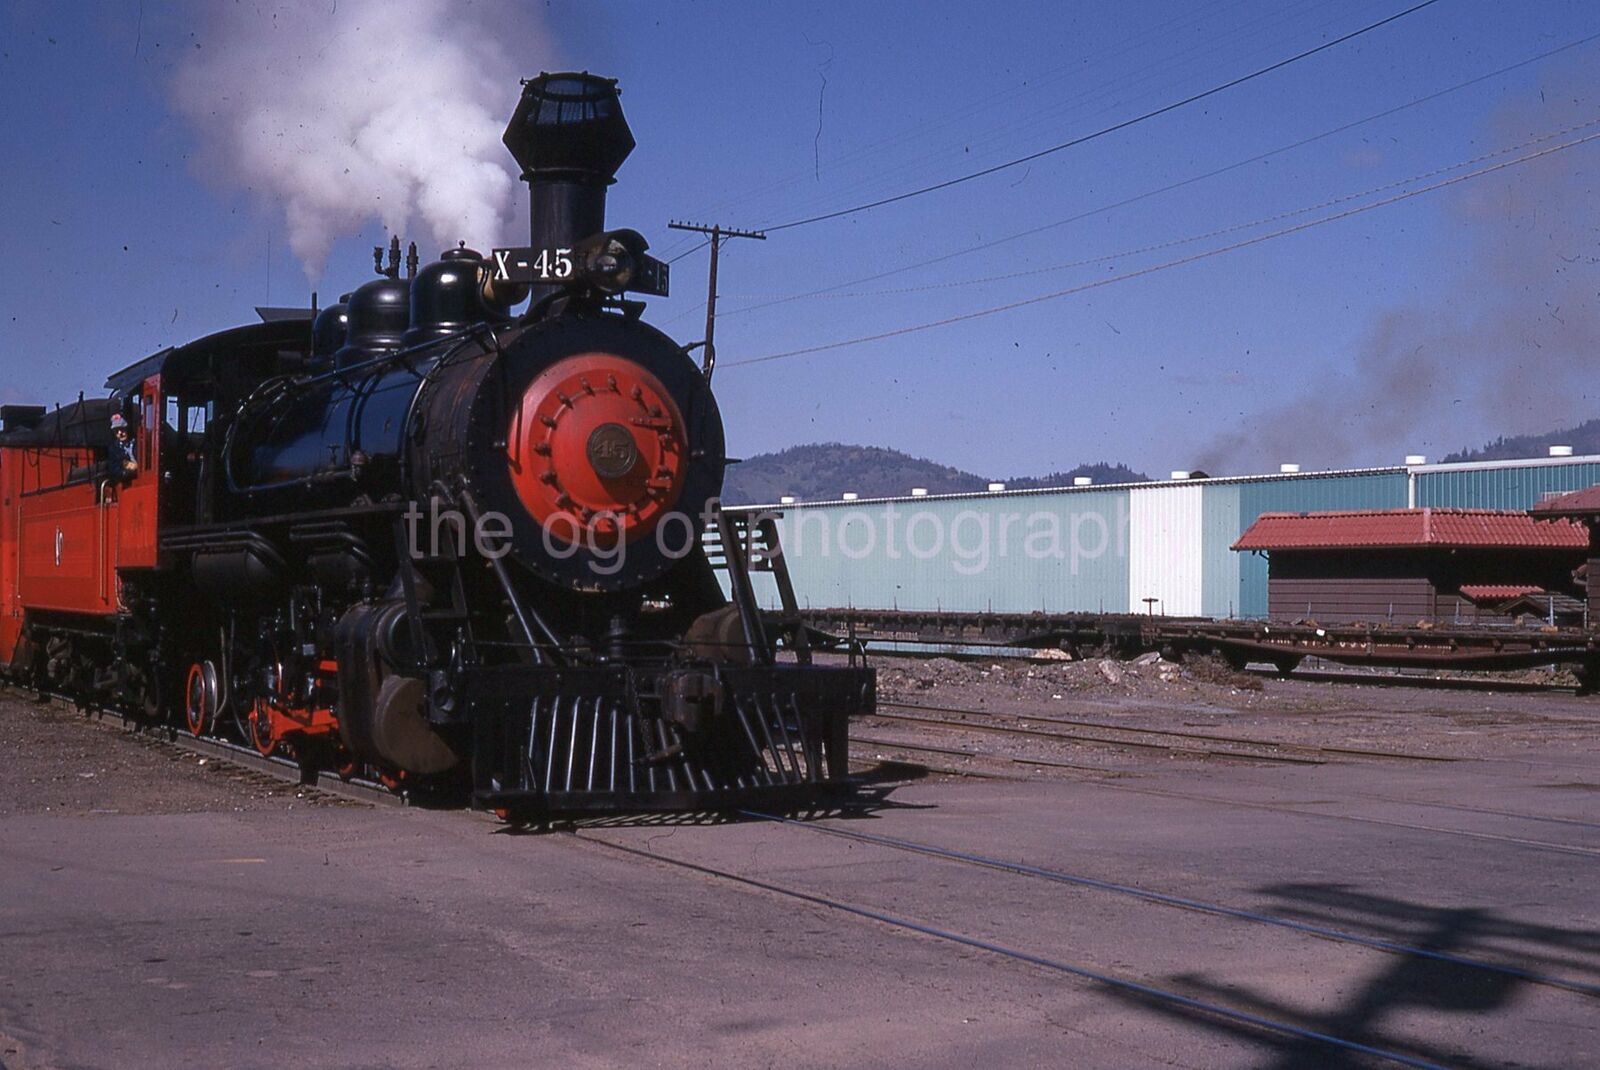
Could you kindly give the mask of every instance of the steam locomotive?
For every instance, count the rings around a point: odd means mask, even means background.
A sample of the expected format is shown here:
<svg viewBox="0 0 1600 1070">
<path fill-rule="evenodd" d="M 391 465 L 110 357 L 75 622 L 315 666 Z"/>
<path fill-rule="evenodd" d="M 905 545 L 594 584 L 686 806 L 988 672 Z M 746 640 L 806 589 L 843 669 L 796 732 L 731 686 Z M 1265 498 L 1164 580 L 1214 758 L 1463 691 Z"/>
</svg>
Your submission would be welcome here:
<svg viewBox="0 0 1600 1070">
<path fill-rule="evenodd" d="M 873 707 L 871 670 L 813 664 L 772 523 L 724 514 L 717 503 L 727 462 L 717 401 L 692 351 L 644 322 L 639 294 L 665 295 L 669 273 L 636 231 L 605 229 L 605 191 L 634 145 L 613 80 L 567 72 L 528 81 L 504 137 L 531 190 L 532 244 L 482 255 L 462 246 L 419 268 L 414 249 L 402 278 L 397 239 L 377 276 L 322 311 L 260 310 L 262 319 L 159 352 L 109 377 L 110 396 L 55 409 L 7 405 L 0 420 L 0 659 L 15 680 L 123 704 L 197 734 L 237 734 L 265 754 L 290 753 L 306 768 L 373 775 L 402 790 L 458 791 L 505 816 L 805 802 L 847 779 L 847 719 Z M 751 571 L 771 570 L 785 608 L 775 616 L 758 611 Z"/>
</svg>

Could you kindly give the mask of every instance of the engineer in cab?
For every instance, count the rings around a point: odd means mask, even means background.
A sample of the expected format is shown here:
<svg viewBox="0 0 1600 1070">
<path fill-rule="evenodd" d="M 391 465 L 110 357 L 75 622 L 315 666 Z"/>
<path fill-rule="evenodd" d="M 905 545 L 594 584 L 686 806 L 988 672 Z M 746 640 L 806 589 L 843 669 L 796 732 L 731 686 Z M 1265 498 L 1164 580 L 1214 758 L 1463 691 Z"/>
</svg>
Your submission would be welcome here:
<svg viewBox="0 0 1600 1070">
<path fill-rule="evenodd" d="M 125 482 L 134 478 L 138 469 L 136 450 L 136 444 L 126 417 L 120 412 L 114 412 L 110 419 L 112 437 L 107 456 L 108 478 L 118 482 Z"/>
</svg>

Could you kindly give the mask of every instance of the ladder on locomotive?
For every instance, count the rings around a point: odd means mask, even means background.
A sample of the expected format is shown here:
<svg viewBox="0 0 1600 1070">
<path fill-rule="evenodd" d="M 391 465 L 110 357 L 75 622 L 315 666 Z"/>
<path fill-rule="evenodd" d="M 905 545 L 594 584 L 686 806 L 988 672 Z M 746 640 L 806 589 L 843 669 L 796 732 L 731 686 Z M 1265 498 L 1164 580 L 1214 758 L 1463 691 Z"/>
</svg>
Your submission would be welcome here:
<svg viewBox="0 0 1600 1070">
<path fill-rule="evenodd" d="M 712 568 L 726 573 L 732 602 L 737 606 L 758 661 L 769 664 L 774 660 L 772 644 L 767 635 L 767 625 L 774 625 L 786 648 L 792 651 L 800 664 L 811 664 L 808 629 L 800 614 L 792 580 L 782 551 L 774 513 L 764 512 L 753 516 L 743 512 L 732 512 L 716 507 L 713 521 L 703 534 L 702 546 Z M 751 576 L 755 572 L 771 573 L 781 602 L 779 611 L 763 613 L 757 603 Z"/>
</svg>

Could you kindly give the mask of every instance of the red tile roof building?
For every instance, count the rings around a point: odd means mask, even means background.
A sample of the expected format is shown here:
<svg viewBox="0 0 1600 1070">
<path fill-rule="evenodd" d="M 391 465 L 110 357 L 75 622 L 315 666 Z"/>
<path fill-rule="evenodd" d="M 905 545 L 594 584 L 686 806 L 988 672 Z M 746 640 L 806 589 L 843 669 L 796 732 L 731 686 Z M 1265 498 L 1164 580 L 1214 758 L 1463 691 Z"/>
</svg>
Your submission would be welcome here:
<svg viewBox="0 0 1600 1070">
<path fill-rule="evenodd" d="M 1588 548 L 1588 533 L 1582 524 L 1569 520 L 1537 520 L 1528 514 L 1479 510 L 1422 508 L 1399 510 L 1289 514 L 1265 513 L 1234 543 L 1233 550 L 1314 550 L 1410 548 L 1538 549 L 1560 550 Z"/>
<path fill-rule="evenodd" d="M 1524 585 L 1500 585 L 1486 584 L 1476 585 L 1466 584 L 1459 588 L 1461 595 L 1477 604 L 1486 605 L 1496 605 L 1528 595 L 1545 594 L 1543 587 Z"/>
<path fill-rule="evenodd" d="M 1548 517 L 1593 517 L 1600 516 L 1600 484 L 1574 492 L 1562 495 L 1540 502 L 1532 507 L 1531 511 L 1535 516 Z"/>
<path fill-rule="evenodd" d="M 1237 551 L 1266 551 L 1269 557 L 1268 612 L 1275 619 L 1310 619 L 1325 623 L 1449 621 L 1510 624 L 1523 600 L 1544 598 L 1544 604 L 1529 604 L 1546 615 L 1565 613 L 1576 605 L 1574 573 L 1588 555 L 1588 527 L 1570 519 L 1537 519 L 1527 513 L 1424 508 L 1374 511 L 1264 514 L 1232 545 Z"/>
</svg>

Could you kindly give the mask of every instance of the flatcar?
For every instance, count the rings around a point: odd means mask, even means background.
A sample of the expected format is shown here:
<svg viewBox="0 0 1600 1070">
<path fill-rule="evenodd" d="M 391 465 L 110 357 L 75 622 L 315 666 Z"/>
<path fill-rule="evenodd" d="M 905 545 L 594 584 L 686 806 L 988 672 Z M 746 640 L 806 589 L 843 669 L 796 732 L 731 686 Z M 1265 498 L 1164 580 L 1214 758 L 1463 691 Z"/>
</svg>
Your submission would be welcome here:
<svg viewBox="0 0 1600 1070">
<path fill-rule="evenodd" d="M 259 310 L 262 319 L 159 352 L 110 375 L 107 396 L 55 408 L 7 406 L 0 416 L 0 660 L 13 680 L 112 703 L 199 735 L 228 734 L 316 769 L 375 776 L 400 790 L 455 795 L 513 818 L 550 813 L 805 804 L 848 785 L 848 720 L 874 706 L 871 670 L 813 663 L 772 524 L 723 513 L 718 501 L 727 459 L 718 403 L 693 350 L 646 323 L 641 296 L 666 294 L 668 273 L 636 231 L 605 229 L 605 191 L 634 145 L 613 80 L 565 72 L 529 80 L 504 137 L 531 190 L 532 243 L 482 255 L 462 245 L 402 274 L 397 240 L 377 276 L 321 311 Z M 751 592 L 751 569 L 775 570 L 788 612 L 764 619 Z"/>
</svg>

